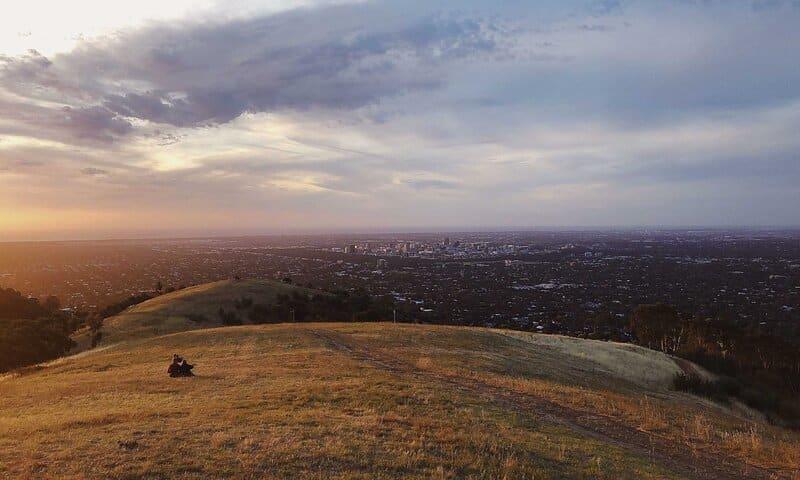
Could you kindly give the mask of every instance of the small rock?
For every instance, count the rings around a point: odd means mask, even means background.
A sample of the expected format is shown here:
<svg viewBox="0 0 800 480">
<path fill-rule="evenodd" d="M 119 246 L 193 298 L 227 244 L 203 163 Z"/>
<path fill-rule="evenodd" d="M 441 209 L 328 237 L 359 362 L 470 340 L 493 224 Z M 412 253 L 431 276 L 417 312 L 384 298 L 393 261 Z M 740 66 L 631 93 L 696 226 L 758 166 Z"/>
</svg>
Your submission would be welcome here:
<svg viewBox="0 0 800 480">
<path fill-rule="evenodd" d="M 128 450 L 132 450 L 138 448 L 139 445 L 137 441 L 133 440 L 130 440 L 126 441 L 119 441 L 118 443 L 119 447 Z"/>
</svg>

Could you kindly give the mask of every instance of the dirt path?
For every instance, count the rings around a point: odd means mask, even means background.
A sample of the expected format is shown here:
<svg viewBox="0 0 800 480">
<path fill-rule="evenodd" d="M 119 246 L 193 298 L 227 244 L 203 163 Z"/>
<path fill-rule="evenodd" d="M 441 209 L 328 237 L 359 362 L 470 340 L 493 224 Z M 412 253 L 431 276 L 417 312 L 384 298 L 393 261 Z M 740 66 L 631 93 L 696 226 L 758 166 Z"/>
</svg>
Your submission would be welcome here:
<svg viewBox="0 0 800 480">
<path fill-rule="evenodd" d="M 511 391 L 470 378 L 429 372 L 396 358 L 383 355 L 348 336 L 327 329 L 313 328 L 309 332 L 324 341 L 331 349 L 344 352 L 356 359 L 381 369 L 401 375 L 409 375 L 422 380 L 434 381 L 506 407 L 520 411 L 552 424 L 566 427 L 578 433 L 649 458 L 668 469 L 685 476 L 700 480 L 755 479 L 778 479 L 782 476 L 731 458 L 724 458 L 705 452 L 690 452 L 686 445 L 630 427 L 610 417 L 587 414 L 534 395 Z"/>
</svg>

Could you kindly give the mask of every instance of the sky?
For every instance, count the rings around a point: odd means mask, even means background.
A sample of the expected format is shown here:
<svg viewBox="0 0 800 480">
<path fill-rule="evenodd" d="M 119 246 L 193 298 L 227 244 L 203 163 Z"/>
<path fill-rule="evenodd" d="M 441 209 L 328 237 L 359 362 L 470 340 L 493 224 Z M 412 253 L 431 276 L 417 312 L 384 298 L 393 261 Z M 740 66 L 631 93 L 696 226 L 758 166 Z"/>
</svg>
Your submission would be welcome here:
<svg viewBox="0 0 800 480">
<path fill-rule="evenodd" d="M 800 226 L 800 0 L 541 0 L 272 1 L 230 0 L 51 1 L 28 0 L 4 6 L 0 21 L 0 240 L 229 235 L 247 234 L 595 226 Z"/>
</svg>

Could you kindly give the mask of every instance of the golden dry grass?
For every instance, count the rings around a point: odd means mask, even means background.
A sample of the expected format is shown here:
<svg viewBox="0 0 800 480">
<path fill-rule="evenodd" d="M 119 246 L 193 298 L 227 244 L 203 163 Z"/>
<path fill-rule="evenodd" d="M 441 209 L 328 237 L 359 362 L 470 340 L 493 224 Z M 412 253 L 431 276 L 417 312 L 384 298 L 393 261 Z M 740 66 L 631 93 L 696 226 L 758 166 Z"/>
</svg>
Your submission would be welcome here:
<svg viewBox="0 0 800 480">
<path fill-rule="evenodd" d="M 95 354 L 57 363 L 36 372 L 0 381 L 0 474 L 13 478 L 579 478 L 677 478 L 649 460 L 561 427 L 537 421 L 536 416 L 514 411 L 456 389 L 443 388 L 439 383 L 382 369 L 333 348 L 313 333 L 318 329 L 347 333 L 354 325 L 302 325 L 253 326 L 193 331 L 125 343 Z M 171 353 L 180 351 L 197 364 L 197 378 L 169 379 L 164 372 Z M 367 335 L 392 336 L 395 325 L 376 324 L 356 326 Z"/>
<path fill-rule="evenodd" d="M 670 391 L 668 382 L 651 380 L 641 374 L 664 364 L 665 355 L 628 345 L 606 343 L 596 355 L 591 352 L 598 342 L 554 336 L 480 329 L 418 328 L 414 326 L 403 326 L 404 332 L 377 340 L 371 339 L 373 349 L 382 351 L 383 356 L 401 358 L 430 373 L 459 378 L 470 378 L 487 385 L 549 401 L 574 411 L 579 415 L 599 415 L 648 434 L 686 447 L 688 455 L 703 452 L 730 457 L 750 465 L 776 472 L 776 478 L 800 478 L 800 434 L 744 416 L 734 410 L 688 394 Z M 614 358 L 620 364 L 609 369 L 608 358 Z M 508 338 L 519 339 L 522 343 L 508 342 Z M 352 330 L 353 334 L 364 338 L 364 334 Z M 620 351 L 611 353 L 607 350 L 619 347 Z M 668 373 L 678 367 L 668 365 Z"/>
</svg>

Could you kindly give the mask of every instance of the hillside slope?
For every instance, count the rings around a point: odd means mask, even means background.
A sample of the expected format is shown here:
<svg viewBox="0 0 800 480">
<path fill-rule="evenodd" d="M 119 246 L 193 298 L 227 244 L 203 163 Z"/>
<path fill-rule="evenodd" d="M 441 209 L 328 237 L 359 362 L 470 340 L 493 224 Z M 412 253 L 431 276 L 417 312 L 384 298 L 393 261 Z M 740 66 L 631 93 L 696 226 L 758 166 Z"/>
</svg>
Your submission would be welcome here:
<svg viewBox="0 0 800 480">
<path fill-rule="evenodd" d="M 246 297 L 260 303 L 268 303 L 274 300 L 277 295 L 298 292 L 309 294 L 320 293 L 305 288 L 269 280 L 224 280 L 186 288 L 159 296 L 129 308 L 118 315 L 105 320 L 103 327 L 103 343 L 107 344 L 129 339 L 160 335 L 201 328 L 221 326 L 218 310 L 236 311 L 236 302 Z"/>
<path fill-rule="evenodd" d="M 98 349 L 0 379 L 0 477 L 17 478 L 479 478 L 791 478 L 799 465 L 799 435 L 744 419 L 729 410 L 668 389 L 668 377 L 678 369 L 669 357 L 637 347 L 497 330 L 398 324 L 288 324 L 200 329 L 146 337 L 140 327 L 152 321 L 144 316 L 150 310 L 167 319 L 213 308 L 216 286 L 136 309 L 131 336 L 119 325 L 118 340 Z M 164 373 L 173 352 L 179 352 L 196 364 L 196 378 L 170 379 Z M 242 292 L 234 286 L 222 298 L 234 298 Z"/>
</svg>

